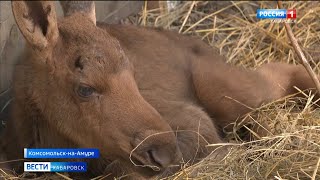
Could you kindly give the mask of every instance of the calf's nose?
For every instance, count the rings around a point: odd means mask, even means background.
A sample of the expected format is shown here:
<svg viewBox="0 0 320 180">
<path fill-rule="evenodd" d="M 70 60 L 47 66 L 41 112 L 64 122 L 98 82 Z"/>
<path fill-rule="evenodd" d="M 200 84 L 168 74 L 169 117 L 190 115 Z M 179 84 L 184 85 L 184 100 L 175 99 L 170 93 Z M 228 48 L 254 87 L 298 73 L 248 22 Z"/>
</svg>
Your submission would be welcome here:
<svg viewBox="0 0 320 180">
<path fill-rule="evenodd" d="M 158 167 L 161 169 L 164 169 L 168 167 L 169 165 L 177 163 L 176 161 L 179 159 L 180 155 L 179 150 L 173 151 L 175 152 L 168 151 L 165 147 L 161 148 L 162 147 L 155 149 L 151 149 L 146 152 L 146 155 L 149 163 Z"/>
<path fill-rule="evenodd" d="M 140 138 L 136 139 L 135 140 L 133 146 L 137 148 L 134 150 L 133 155 L 134 156 L 136 160 L 138 160 L 140 165 L 150 166 L 155 167 L 159 167 L 157 168 L 153 168 L 151 169 L 158 170 L 163 170 L 170 166 L 171 165 L 177 165 L 181 159 L 182 155 L 180 150 L 177 144 L 175 136 L 170 134 L 171 135 L 161 135 L 150 138 L 140 142 Z"/>
</svg>

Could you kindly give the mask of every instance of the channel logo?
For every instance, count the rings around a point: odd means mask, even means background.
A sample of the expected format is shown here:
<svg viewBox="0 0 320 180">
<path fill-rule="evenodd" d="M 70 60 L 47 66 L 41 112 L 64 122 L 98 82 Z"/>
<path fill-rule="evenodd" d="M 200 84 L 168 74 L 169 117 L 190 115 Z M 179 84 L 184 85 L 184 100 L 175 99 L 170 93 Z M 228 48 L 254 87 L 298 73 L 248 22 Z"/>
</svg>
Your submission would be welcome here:
<svg viewBox="0 0 320 180">
<path fill-rule="evenodd" d="M 263 9 L 257 9 L 257 12 L 256 17 L 259 19 L 296 19 L 296 9 Z"/>
<path fill-rule="evenodd" d="M 24 162 L 24 171 L 27 172 L 86 172 L 87 170 L 87 164 L 84 162 Z"/>
</svg>

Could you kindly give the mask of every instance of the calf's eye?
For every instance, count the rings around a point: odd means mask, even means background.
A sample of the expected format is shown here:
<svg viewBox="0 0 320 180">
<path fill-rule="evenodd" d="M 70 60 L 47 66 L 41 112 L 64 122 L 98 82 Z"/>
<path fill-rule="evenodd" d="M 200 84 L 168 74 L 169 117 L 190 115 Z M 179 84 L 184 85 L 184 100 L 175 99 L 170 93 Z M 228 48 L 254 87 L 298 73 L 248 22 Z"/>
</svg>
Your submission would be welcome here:
<svg viewBox="0 0 320 180">
<path fill-rule="evenodd" d="M 77 93 L 80 97 L 84 97 L 85 98 L 89 97 L 93 95 L 95 91 L 95 89 L 87 85 L 81 84 L 78 86 Z"/>
</svg>

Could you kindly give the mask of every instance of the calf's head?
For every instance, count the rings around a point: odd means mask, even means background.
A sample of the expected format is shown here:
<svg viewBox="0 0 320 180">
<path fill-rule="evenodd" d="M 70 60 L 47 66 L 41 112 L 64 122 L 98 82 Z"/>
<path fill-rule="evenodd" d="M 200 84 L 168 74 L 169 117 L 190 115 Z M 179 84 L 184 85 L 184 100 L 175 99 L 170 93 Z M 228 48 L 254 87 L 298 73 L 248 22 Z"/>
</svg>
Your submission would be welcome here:
<svg viewBox="0 0 320 180">
<path fill-rule="evenodd" d="M 29 64 L 32 73 L 25 75 L 34 81 L 29 85 L 36 105 L 49 127 L 75 144 L 79 147 L 86 147 L 99 148 L 102 155 L 110 160 L 119 159 L 128 163 L 130 154 L 134 163 L 142 165 L 149 165 L 164 168 L 177 161 L 181 154 L 177 145 L 175 136 L 170 127 L 153 107 L 146 102 L 140 94 L 134 79 L 133 68 L 117 40 L 109 35 L 105 30 L 101 29 L 95 25 L 95 16 L 89 13 L 83 13 L 77 12 L 58 21 L 56 17 L 54 5 L 48 1 L 39 2 L 35 1 L 13 1 L 12 6 L 17 25 L 27 41 L 26 60 Z M 149 168 L 145 168 L 141 171 L 150 172 Z"/>
</svg>

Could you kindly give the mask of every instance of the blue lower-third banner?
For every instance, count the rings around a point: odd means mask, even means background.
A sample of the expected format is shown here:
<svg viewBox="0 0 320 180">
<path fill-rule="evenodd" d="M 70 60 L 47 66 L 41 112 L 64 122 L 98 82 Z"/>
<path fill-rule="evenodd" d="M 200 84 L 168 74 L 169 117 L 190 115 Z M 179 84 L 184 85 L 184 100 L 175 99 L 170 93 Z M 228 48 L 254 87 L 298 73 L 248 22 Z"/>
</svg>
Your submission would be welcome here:
<svg viewBox="0 0 320 180">
<path fill-rule="evenodd" d="M 99 158 L 99 150 L 97 149 L 88 149 L 84 148 L 72 149 L 40 149 L 36 148 L 34 149 L 24 148 L 24 158 Z"/>
<path fill-rule="evenodd" d="M 87 164 L 84 162 L 24 162 L 24 171 L 27 172 L 86 172 L 87 170 Z"/>
</svg>

